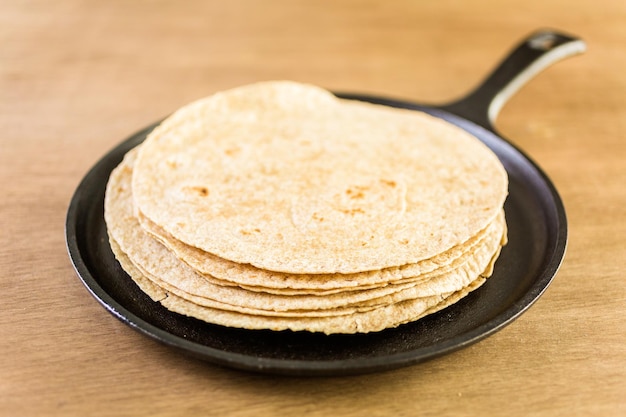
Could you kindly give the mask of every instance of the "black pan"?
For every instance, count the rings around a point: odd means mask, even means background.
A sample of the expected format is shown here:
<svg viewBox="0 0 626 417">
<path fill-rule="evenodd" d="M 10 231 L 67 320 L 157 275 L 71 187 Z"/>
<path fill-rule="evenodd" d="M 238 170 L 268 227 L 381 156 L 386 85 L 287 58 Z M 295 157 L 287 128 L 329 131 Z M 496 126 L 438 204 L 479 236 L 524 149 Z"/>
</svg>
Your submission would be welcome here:
<svg viewBox="0 0 626 417">
<path fill-rule="evenodd" d="M 376 333 L 355 335 L 327 335 L 296 332 L 251 331 L 212 325 L 168 311 L 142 293 L 116 262 L 109 246 L 103 216 L 103 198 L 109 174 L 127 151 L 142 142 L 154 125 L 146 128 L 121 143 L 99 161 L 82 180 L 71 201 L 66 219 L 66 241 L 69 254 L 78 275 L 91 294 L 113 315 L 136 330 L 185 353 L 218 364 L 241 369 L 269 373 L 299 375 L 344 375 L 386 370 L 418 363 L 468 346 L 503 328 L 530 307 L 546 289 L 556 273 L 564 256 L 567 238 L 566 214 L 559 195 L 546 175 L 530 158 L 495 131 L 493 122 L 501 106 L 516 90 L 535 74 L 557 60 L 584 51 L 585 45 L 581 40 L 559 33 L 543 31 L 531 35 L 516 48 L 477 89 L 461 100 L 442 106 L 425 106 L 409 102 L 354 94 L 337 94 L 341 97 L 427 112 L 461 127 L 481 140 L 497 154 L 508 172 L 510 186 L 505 208 L 509 229 L 509 243 L 503 250 L 492 277 L 480 288 L 452 306 L 418 321 Z"/>
</svg>

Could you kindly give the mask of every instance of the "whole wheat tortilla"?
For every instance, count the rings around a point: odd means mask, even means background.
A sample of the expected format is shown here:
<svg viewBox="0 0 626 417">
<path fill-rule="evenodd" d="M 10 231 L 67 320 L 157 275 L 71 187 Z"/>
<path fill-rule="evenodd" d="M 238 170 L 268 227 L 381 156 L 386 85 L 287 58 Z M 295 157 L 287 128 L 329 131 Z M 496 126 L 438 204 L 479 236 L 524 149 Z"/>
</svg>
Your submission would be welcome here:
<svg viewBox="0 0 626 417">
<path fill-rule="evenodd" d="M 507 193 L 507 175 L 496 156 L 480 141 L 453 125 L 422 113 L 342 100 L 319 88 L 288 82 L 271 82 L 251 85 L 223 92 L 183 107 L 154 130 L 141 147 L 132 179 L 133 197 L 138 211 L 181 242 L 230 261 L 272 271 L 302 274 L 362 272 L 418 263 L 466 242 L 494 221 L 500 212 Z"/>
<path fill-rule="evenodd" d="M 216 285 L 179 260 L 162 245 L 145 233 L 133 215 L 131 181 L 132 172 L 136 151 L 132 150 L 126 155 L 122 163 L 112 172 L 107 188 L 105 200 L 105 217 L 110 237 L 142 274 L 170 292 L 204 306 L 259 315 L 282 315 L 276 312 L 288 312 L 292 316 L 342 315 L 412 298 L 420 298 L 458 290 L 467 285 L 481 272 L 485 270 L 499 250 L 504 232 L 504 221 L 496 223 L 495 234 L 490 234 L 481 245 L 455 268 L 438 274 L 432 273 L 427 279 L 399 281 L 400 283 L 370 290 L 352 291 L 323 296 L 298 295 L 284 296 L 251 292 L 241 288 Z"/>
<path fill-rule="evenodd" d="M 318 318 L 303 318 L 295 319 L 275 317 L 263 317 L 247 315 L 203 307 L 176 296 L 171 295 L 161 301 L 162 305 L 172 311 L 211 323 L 253 330 L 266 329 L 277 331 L 285 330 L 317 332 L 328 334 L 348 334 L 376 332 L 417 320 L 425 316 L 441 310 L 457 302 L 462 298 L 482 285 L 487 280 L 479 276 L 475 281 L 458 292 L 414 300 L 408 300 L 400 303 L 389 305 L 370 311 L 343 316 Z"/>
<path fill-rule="evenodd" d="M 405 301 L 436 296 L 461 290 L 475 280 L 477 276 L 466 268 L 460 268 L 452 274 L 435 278 L 432 282 L 421 285 L 413 285 L 401 290 L 385 289 L 391 290 L 389 294 L 370 299 L 368 294 L 365 301 L 356 300 L 364 292 L 345 294 L 337 294 L 335 298 L 298 296 L 279 299 L 269 297 L 271 303 L 264 303 L 263 300 L 269 298 L 264 294 L 232 291 L 227 293 L 230 297 L 220 297 L 211 290 L 217 289 L 211 285 L 193 286 L 194 281 L 185 281 L 182 286 L 174 284 L 169 280 L 164 280 L 146 270 L 131 260 L 133 264 L 144 276 L 167 292 L 172 293 L 197 305 L 222 310 L 260 316 L 300 318 L 301 317 L 322 317 L 339 316 L 369 311 L 385 306 Z M 491 274 L 493 262 L 499 254 L 499 249 L 493 256 L 486 268 L 479 276 L 487 279 Z M 291 309 L 285 305 L 291 305 Z"/>
<path fill-rule="evenodd" d="M 179 258 L 209 279 L 221 285 L 233 284 L 255 291 L 267 291 L 277 294 L 299 294 L 302 290 L 319 295 L 345 291 L 350 288 L 361 289 L 373 288 L 395 282 L 421 279 L 426 279 L 433 274 L 440 274 L 457 268 L 480 245 L 484 244 L 485 240 L 500 233 L 499 229 L 505 224 L 503 212 L 484 229 L 468 241 L 454 247 L 443 253 L 417 263 L 378 270 L 346 274 L 294 274 L 263 270 L 248 264 L 239 264 L 213 255 L 179 241 L 138 212 L 139 223 L 146 231 L 170 250 Z"/>
<path fill-rule="evenodd" d="M 485 278 L 479 277 L 469 286 L 453 294 L 444 294 L 423 299 L 409 300 L 396 304 L 385 306 L 375 310 L 343 316 L 318 318 L 303 318 L 295 319 L 276 317 L 263 317 L 247 315 L 203 307 L 176 296 L 170 296 L 161 301 L 162 305 L 172 311 L 211 323 L 247 329 L 267 329 L 277 331 L 284 330 L 318 332 L 329 334 L 349 334 L 374 332 L 396 327 L 403 324 L 417 320 L 427 315 L 432 314 L 456 302 L 481 285 L 485 282 Z"/>
<path fill-rule="evenodd" d="M 256 316 L 202 306 L 189 301 L 172 293 L 163 290 L 148 279 L 130 262 L 123 252 L 119 251 L 119 247 L 112 241 L 111 246 L 122 266 L 136 283 L 142 283 L 141 287 L 153 300 L 157 301 L 170 311 L 202 320 L 206 322 L 226 326 L 255 330 L 268 329 L 278 331 L 283 330 L 321 332 L 328 334 L 339 333 L 347 334 L 372 332 L 394 327 L 416 320 L 426 315 L 434 313 L 454 303 L 484 283 L 486 279 L 480 276 L 469 285 L 461 290 L 451 294 L 443 294 L 426 298 L 405 301 L 364 312 L 331 317 L 303 317 L 297 318 Z"/>
</svg>

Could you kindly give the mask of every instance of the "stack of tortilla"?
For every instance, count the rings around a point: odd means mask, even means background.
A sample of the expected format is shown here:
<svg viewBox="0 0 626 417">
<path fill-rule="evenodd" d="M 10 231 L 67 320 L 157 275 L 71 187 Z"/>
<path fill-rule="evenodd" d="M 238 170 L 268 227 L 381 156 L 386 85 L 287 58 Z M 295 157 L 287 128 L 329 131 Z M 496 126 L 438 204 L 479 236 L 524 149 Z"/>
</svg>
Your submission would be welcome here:
<svg viewBox="0 0 626 417">
<path fill-rule="evenodd" d="M 219 325 L 244 328 L 339 333 L 373 332 L 410 322 L 449 306 L 483 284 L 490 275 L 501 248 L 506 242 L 506 227 L 503 209 L 509 180 L 497 157 L 477 139 L 445 121 L 417 112 L 340 99 L 318 87 L 285 81 L 259 83 L 221 92 L 183 107 L 152 131 L 142 145 L 132 150 L 112 173 L 106 190 L 105 215 L 111 246 L 122 267 L 147 295 L 171 311 Z"/>
</svg>

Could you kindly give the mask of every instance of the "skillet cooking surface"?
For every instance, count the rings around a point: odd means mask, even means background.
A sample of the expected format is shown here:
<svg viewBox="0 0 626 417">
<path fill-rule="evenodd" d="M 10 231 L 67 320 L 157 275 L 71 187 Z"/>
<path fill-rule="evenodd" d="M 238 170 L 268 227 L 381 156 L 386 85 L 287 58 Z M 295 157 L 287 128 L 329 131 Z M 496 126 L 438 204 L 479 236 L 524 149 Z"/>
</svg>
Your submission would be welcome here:
<svg viewBox="0 0 626 417">
<path fill-rule="evenodd" d="M 409 324 L 375 333 L 350 335 L 328 335 L 286 331 L 281 332 L 234 329 L 210 324 L 171 312 L 152 300 L 140 290 L 116 262 L 109 245 L 103 215 L 104 192 L 110 172 L 119 164 L 126 152 L 143 141 L 154 125 L 137 133 L 116 147 L 99 161 L 83 179 L 71 201 L 67 216 L 66 237 L 70 257 L 81 280 L 94 297 L 112 314 L 133 328 L 161 342 L 179 349 L 185 353 L 218 364 L 242 369 L 279 374 L 306 375 L 339 375 L 363 373 L 391 369 L 416 363 L 454 351 L 476 342 L 509 324 L 534 303 L 547 287 L 558 270 L 565 252 L 567 228 L 563 206 L 551 182 L 535 164 L 517 148 L 489 129 L 442 109 L 368 96 L 342 94 L 341 97 L 424 111 L 461 127 L 485 143 L 500 159 L 509 174 L 509 195 L 504 206 L 509 230 L 509 243 L 503 249 L 492 276 L 483 286 L 444 310 Z"/>
</svg>

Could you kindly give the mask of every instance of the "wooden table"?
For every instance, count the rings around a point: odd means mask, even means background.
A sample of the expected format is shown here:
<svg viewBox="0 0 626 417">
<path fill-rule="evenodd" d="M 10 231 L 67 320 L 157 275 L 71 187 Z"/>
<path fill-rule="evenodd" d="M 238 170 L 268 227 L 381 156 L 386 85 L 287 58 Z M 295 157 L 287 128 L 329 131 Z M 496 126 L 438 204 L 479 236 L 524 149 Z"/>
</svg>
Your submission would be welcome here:
<svg viewBox="0 0 626 417">
<path fill-rule="evenodd" d="M 626 260 L 626 138 L 626 3 L 620 0 L 574 2 L 534 0 L 515 2 L 472 1 L 404 2 L 347 1 L 325 2 L 285 1 L 4 1 L 0 7 L 0 368 L 0 416 L 105 415 L 226 415 L 249 416 L 294 415 L 328 416 L 443 415 L 626 416 Z M 552 178 L 565 201 L 571 234 L 566 259 L 552 286 L 528 312 L 501 332 L 464 350 L 416 366 L 365 376 L 322 378 L 271 377 L 222 368 L 185 357 L 125 326 L 105 311 L 89 294 L 74 273 L 64 246 L 64 219 L 72 193 L 87 170 L 106 152 L 130 134 L 192 100 L 223 89 L 260 80 L 290 79 L 342 90 L 381 94 L 434 103 L 450 101 L 477 83 L 519 38 L 540 27 L 555 27 L 581 36 L 589 44 L 587 54 L 567 60 L 542 73 L 512 99 L 498 118 L 497 127 L 536 160 Z"/>
</svg>

